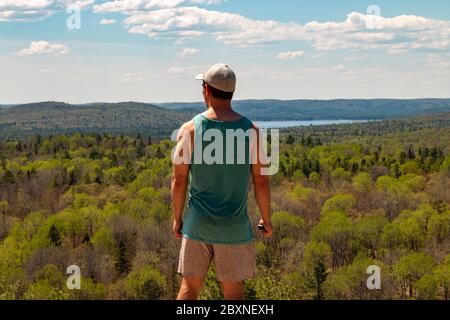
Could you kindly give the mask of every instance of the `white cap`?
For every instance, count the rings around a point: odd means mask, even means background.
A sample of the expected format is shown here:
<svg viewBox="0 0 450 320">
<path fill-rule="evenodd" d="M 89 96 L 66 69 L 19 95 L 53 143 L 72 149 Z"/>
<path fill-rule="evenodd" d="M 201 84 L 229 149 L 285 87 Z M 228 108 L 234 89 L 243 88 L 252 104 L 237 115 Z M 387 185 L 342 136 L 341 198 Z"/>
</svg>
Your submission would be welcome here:
<svg viewBox="0 0 450 320">
<path fill-rule="evenodd" d="M 235 91 L 236 87 L 236 76 L 234 72 L 229 65 L 223 64 L 214 64 L 205 74 L 201 74 L 196 77 L 197 80 L 203 80 L 207 84 L 219 90 L 230 93 Z"/>
</svg>

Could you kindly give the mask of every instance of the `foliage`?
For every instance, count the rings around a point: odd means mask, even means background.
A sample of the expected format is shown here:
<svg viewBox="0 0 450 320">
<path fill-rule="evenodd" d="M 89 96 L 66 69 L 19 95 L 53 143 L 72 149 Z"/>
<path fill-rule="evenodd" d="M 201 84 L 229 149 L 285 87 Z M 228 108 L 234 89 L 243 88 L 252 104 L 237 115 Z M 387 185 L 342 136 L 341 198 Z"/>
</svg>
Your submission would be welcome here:
<svg viewBox="0 0 450 320">
<path fill-rule="evenodd" d="M 164 295 L 166 284 L 164 277 L 156 270 L 155 270 L 149 266 L 144 266 L 136 270 L 129 273 L 126 279 L 126 287 L 128 296 L 132 299 L 145 300 L 153 300 L 160 299 Z"/>
<path fill-rule="evenodd" d="M 350 125 L 294 128 L 281 133 L 280 172 L 272 178 L 274 239 L 257 239 L 258 277 L 245 283 L 246 298 L 255 299 L 449 299 L 450 281 L 450 202 L 449 183 L 450 125 L 449 114 Z M 180 283 L 177 266 L 180 243 L 172 238 L 170 185 L 172 141 L 161 140 L 145 127 L 137 127 L 147 133 L 136 136 L 106 133 L 82 133 L 51 135 L 31 135 L 26 139 L 3 139 L 0 143 L 0 299 L 174 299 Z M 369 292 L 365 284 L 367 267 L 373 264 L 382 267 L 382 289 Z M 67 290 L 65 269 L 72 264 L 80 266 L 82 273 L 82 290 Z M 222 299 L 214 272 L 210 270 L 202 299 Z M 254 225 L 260 217 L 251 194 L 247 209 Z M 56 104 L 34 112 L 47 114 L 64 105 Z M 86 117 L 93 110 L 86 107 L 82 112 Z M 73 111 L 62 109 L 71 120 Z M 139 114 L 146 106 L 135 106 Z M 178 125 L 178 116 L 170 125 Z M 167 112 L 153 109 L 148 112 Z"/>
</svg>

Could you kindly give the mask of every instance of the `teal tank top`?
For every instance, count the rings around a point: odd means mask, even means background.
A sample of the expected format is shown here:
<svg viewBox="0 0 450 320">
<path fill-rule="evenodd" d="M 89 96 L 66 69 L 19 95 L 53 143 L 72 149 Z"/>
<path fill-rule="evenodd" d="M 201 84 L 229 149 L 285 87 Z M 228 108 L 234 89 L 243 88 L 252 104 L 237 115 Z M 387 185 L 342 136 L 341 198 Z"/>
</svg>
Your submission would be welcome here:
<svg viewBox="0 0 450 320">
<path fill-rule="evenodd" d="M 240 140 L 246 143 L 239 143 L 234 137 L 234 152 L 227 156 L 231 149 L 229 144 L 232 139 L 227 139 L 227 131 L 241 129 L 242 133 L 253 127 L 252 123 L 248 118 L 244 117 L 237 121 L 231 122 L 226 122 L 210 119 L 201 114 L 194 117 L 195 130 L 194 144 L 190 172 L 190 186 L 187 206 L 184 217 L 182 233 L 186 238 L 213 244 L 242 244 L 254 240 L 254 236 L 247 210 L 247 200 L 251 173 L 250 152 L 250 143 L 248 138 Z M 222 136 L 223 144 L 217 144 L 216 136 L 220 132 Z M 215 157 L 213 162 L 203 157 L 206 153 Z M 223 157 L 219 157 L 220 153 L 217 145 L 222 145 L 223 151 Z M 241 157 L 245 151 L 245 160 Z M 214 138 L 209 136 L 214 132 Z"/>
</svg>

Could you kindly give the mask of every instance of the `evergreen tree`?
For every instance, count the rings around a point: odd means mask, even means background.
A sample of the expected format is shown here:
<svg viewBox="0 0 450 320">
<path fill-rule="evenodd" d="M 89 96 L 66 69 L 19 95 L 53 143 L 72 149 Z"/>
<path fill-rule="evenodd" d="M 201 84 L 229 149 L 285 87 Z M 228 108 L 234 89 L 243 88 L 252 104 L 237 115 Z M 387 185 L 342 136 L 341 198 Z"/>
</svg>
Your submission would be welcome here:
<svg viewBox="0 0 450 320">
<path fill-rule="evenodd" d="M 61 244 L 61 239 L 60 234 L 55 225 L 51 225 L 51 226 L 49 230 L 48 236 L 51 242 L 54 246 L 60 246 Z"/>
</svg>

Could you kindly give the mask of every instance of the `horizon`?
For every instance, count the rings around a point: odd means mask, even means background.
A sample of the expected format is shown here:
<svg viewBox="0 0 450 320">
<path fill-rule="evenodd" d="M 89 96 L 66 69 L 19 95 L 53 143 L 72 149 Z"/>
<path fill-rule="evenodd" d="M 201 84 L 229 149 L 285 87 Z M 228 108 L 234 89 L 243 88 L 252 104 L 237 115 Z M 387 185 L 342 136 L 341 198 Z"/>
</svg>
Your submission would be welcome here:
<svg viewBox="0 0 450 320">
<path fill-rule="evenodd" d="M 423 0 L 393 2 L 386 0 L 371 1 L 351 0 L 341 3 L 328 0 L 312 3 L 284 0 L 282 5 L 276 0 L 257 1 L 219 0 L 134 1 L 130 0 L 58 0 L 35 3 L 11 0 L 0 4 L 0 63 L 3 72 L 0 81 L 2 105 L 21 104 L 39 101 L 68 101 L 72 104 L 85 104 L 91 101 L 159 101 L 154 103 L 195 103 L 202 100 L 201 86 L 193 78 L 214 63 L 223 62 L 230 64 L 238 75 L 237 100 L 328 100 L 351 99 L 410 99 L 447 98 L 450 85 L 450 1 L 438 0 L 431 5 Z"/>
</svg>

